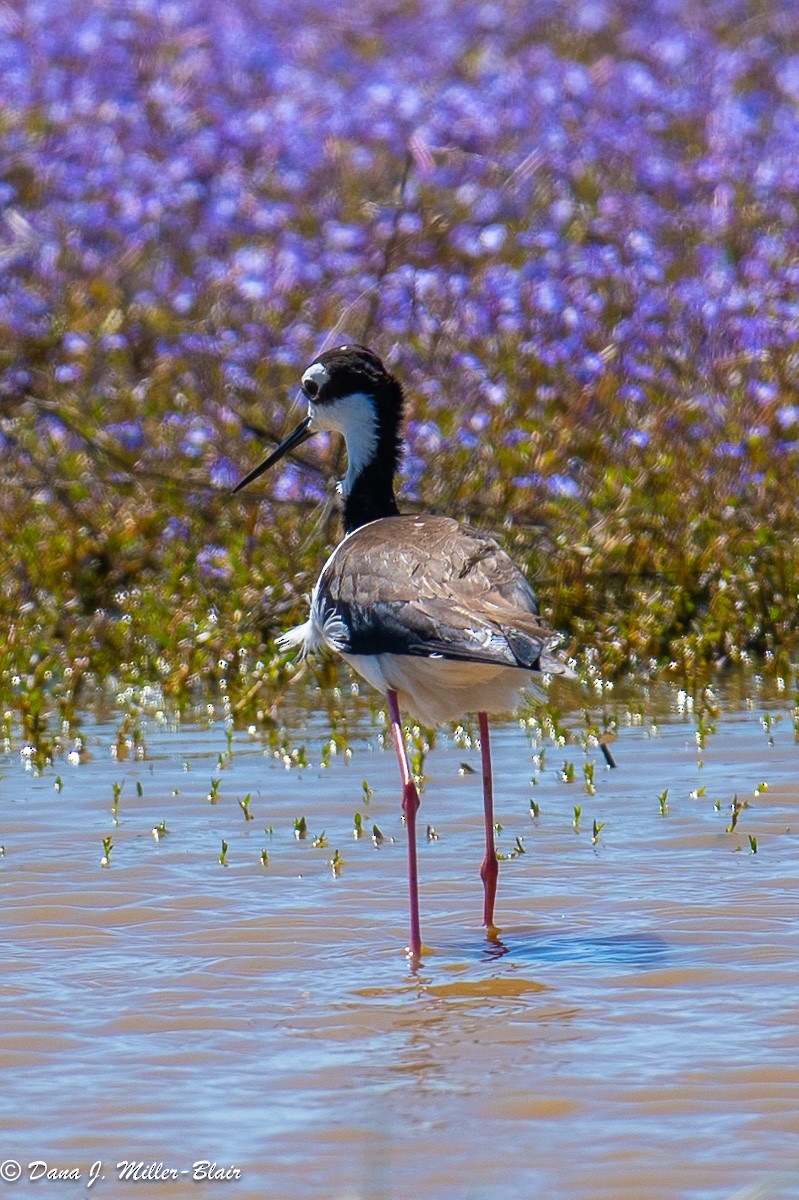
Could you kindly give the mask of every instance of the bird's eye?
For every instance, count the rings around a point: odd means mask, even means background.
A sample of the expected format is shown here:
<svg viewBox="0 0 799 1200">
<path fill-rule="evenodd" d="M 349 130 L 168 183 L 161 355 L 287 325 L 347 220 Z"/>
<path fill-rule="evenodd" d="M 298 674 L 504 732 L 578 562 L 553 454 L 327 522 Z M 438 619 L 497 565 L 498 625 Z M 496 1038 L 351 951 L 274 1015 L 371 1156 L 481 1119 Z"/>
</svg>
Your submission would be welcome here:
<svg viewBox="0 0 799 1200">
<path fill-rule="evenodd" d="M 303 382 L 303 390 L 305 394 L 309 399 L 313 399 L 318 395 L 319 387 L 317 383 L 312 379 L 308 379 Z"/>
</svg>

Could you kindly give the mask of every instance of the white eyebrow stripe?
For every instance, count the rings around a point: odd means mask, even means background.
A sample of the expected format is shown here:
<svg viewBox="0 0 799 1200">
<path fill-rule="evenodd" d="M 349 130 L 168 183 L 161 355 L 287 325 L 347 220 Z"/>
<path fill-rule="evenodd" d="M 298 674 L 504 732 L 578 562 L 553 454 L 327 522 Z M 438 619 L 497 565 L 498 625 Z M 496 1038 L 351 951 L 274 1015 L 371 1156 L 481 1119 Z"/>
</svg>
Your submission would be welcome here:
<svg viewBox="0 0 799 1200">
<path fill-rule="evenodd" d="M 316 362 L 307 368 L 302 377 L 302 382 L 303 386 L 309 381 L 314 382 L 320 390 L 328 381 L 330 377 L 327 369 L 323 364 Z"/>
</svg>

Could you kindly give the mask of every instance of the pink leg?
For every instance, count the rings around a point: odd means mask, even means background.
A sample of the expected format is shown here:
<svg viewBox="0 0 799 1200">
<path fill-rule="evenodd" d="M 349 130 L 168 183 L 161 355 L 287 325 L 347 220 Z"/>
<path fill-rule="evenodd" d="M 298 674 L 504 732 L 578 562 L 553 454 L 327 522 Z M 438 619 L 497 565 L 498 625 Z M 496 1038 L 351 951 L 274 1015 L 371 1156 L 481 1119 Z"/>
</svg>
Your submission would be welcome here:
<svg viewBox="0 0 799 1200">
<path fill-rule="evenodd" d="M 484 800 L 486 852 L 479 872 L 484 885 L 484 905 L 483 924 L 490 929 L 494 929 L 494 907 L 499 869 L 494 840 L 493 789 L 488 720 L 485 712 L 479 712 L 478 717 L 480 736 Z"/>
<path fill-rule="evenodd" d="M 419 915 L 417 856 L 416 837 L 416 813 L 420 803 L 409 762 L 402 727 L 397 697 L 394 691 L 388 690 L 387 695 L 392 734 L 399 764 L 402 781 L 402 808 L 405 818 L 408 843 L 408 862 L 410 921 L 410 936 L 409 953 L 414 958 L 420 957 L 422 948 Z"/>
</svg>

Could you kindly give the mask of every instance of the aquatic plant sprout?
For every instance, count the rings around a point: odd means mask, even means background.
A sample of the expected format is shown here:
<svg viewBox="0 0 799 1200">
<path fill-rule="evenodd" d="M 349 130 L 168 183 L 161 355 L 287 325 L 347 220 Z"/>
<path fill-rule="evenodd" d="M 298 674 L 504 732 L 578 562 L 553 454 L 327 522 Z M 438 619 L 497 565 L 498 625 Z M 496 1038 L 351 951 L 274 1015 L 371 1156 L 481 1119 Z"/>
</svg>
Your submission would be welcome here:
<svg viewBox="0 0 799 1200">
<path fill-rule="evenodd" d="M 410 412 L 403 487 L 408 505 L 457 512 L 501 534 L 536 579 L 545 605 L 574 647 L 597 646 L 604 675 L 657 660 L 691 677 L 698 664 L 767 653 L 779 664 L 796 647 L 799 558 L 794 533 L 799 487 L 799 11 L 786 0 L 752 10 L 745 1 L 533 0 L 391 8 L 366 0 L 333 11 L 306 0 L 287 11 L 273 0 L 98 6 L 83 0 L 44 0 L 0 10 L 0 421 L 5 559 L 0 569 L 0 691 L 11 706 L 45 683 L 60 690 L 66 717 L 85 681 L 113 674 L 127 685 L 159 680 L 169 697 L 211 687 L 246 721 L 263 718 L 284 669 L 271 648 L 336 534 L 325 460 L 340 454 L 335 444 L 307 449 L 264 491 L 231 503 L 229 484 L 290 422 L 298 371 L 331 339 L 372 341 L 407 385 Z"/>
</svg>

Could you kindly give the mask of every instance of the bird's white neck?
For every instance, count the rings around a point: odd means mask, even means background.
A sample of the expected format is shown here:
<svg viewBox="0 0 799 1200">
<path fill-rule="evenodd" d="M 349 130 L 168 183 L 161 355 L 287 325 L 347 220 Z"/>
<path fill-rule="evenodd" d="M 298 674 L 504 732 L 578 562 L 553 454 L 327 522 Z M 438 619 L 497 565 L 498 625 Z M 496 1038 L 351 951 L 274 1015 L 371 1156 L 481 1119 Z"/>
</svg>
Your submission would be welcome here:
<svg viewBox="0 0 799 1200">
<path fill-rule="evenodd" d="M 353 393 L 323 405 L 308 404 L 314 429 L 339 432 L 345 439 L 348 459 L 346 475 L 340 486 L 345 498 L 351 493 L 355 483 L 364 470 L 374 459 L 377 448 L 379 431 L 377 415 L 373 398 L 364 393 Z"/>
</svg>

